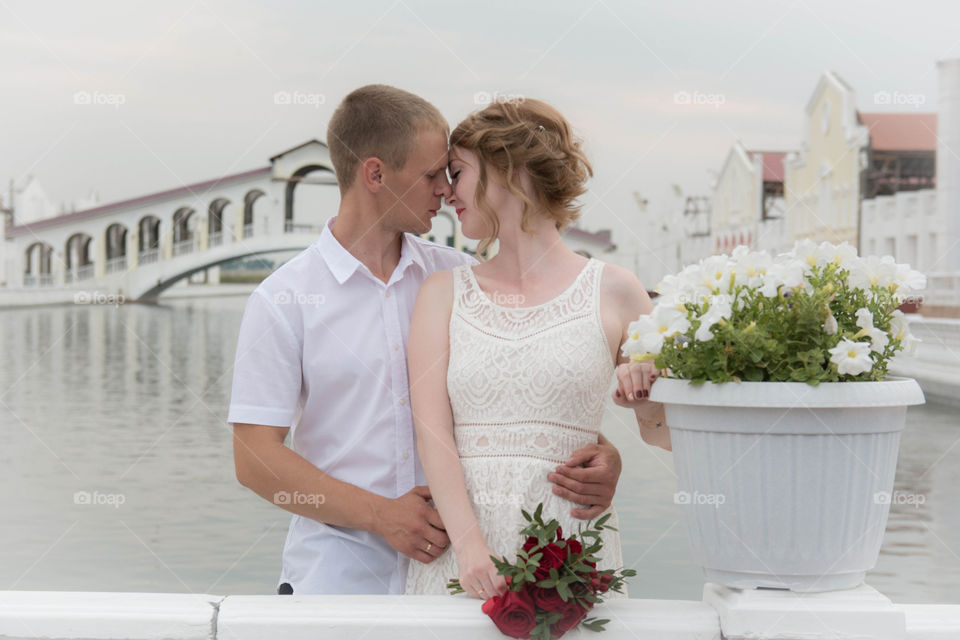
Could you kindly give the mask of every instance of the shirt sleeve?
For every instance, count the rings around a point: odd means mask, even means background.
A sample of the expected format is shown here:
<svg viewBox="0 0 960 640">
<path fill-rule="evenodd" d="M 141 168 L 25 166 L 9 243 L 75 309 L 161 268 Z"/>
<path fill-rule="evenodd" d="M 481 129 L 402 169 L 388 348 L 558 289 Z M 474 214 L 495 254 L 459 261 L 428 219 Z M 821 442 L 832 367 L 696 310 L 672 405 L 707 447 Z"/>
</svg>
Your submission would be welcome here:
<svg viewBox="0 0 960 640">
<path fill-rule="evenodd" d="M 249 297 L 242 319 L 234 366 L 231 398 L 227 421 L 231 423 L 245 423 L 284 427 L 291 427 L 297 413 L 302 379 L 302 341 L 294 332 L 287 320 L 265 294 L 258 289 Z"/>
</svg>

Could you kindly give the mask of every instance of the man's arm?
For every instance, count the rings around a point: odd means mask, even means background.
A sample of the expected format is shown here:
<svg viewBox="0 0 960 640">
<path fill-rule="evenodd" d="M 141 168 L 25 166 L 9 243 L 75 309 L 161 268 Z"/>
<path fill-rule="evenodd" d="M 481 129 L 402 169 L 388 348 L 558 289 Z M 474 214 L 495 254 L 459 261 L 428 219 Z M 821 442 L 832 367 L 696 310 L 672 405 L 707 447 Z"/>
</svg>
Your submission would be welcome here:
<svg viewBox="0 0 960 640">
<path fill-rule="evenodd" d="M 428 553 L 423 552 L 423 540 L 428 539 L 440 551 L 449 544 L 449 539 L 443 529 L 438 512 L 427 503 L 431 496 L 427 487 L 416 487 L 397 499 L 385 498 L 330 476 L 283 444 L 289 428 L 238 423 L 234 425 L 234 458 L 237 478 L 239 482 L 273 504 L 298 515 L 331 525 L 370 531 L 385 539 L 392 548 L 424 563 L 430 563 L 440 552 Z"/>
</svg>

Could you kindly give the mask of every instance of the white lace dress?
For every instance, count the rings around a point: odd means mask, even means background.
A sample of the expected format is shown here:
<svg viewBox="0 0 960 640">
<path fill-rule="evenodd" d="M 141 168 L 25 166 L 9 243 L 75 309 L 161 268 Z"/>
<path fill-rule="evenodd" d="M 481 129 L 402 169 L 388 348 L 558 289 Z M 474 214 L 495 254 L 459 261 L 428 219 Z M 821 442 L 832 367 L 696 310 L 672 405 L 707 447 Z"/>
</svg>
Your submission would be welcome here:
<svg viewBox="0 0 960 640">
<path fill-rule="evenodd" d="M 538 503 L 544 503 L 543 519 L 557 518 L 566 536 L 586 523 L 569 515 L 575 504 L 554 494 L 547 475 L 579 448 L 596 442 L 614 369 L 610 349 L 600 320 L 599 293 L 603 263 L 592 258 L 567 290 L 549 302 L 534 307 L 510 308 L 494 304 L 480 288 L 471 268 L 465 265 L 453 269 L 454 299 L 449 327 L 450 347 L 447 382 L 454 421 L 454 434 L 464 474 L 467 492 L 490 550 L 512 561 L 524 538 L 518 532 L 526 526 L 520 508 L 532 512 Z M 446 583 L 460 574 L 452 546 L 430 564 L 410 560 L 406 594 L 447 594 Z M 617 569 L 623 565 L 618 532 L 604 531 L 599 569 Z M 619 529 L 615 510 L 607 523 Z M 626 597 L 611 591 L 609 597 Z"/>
</svg>

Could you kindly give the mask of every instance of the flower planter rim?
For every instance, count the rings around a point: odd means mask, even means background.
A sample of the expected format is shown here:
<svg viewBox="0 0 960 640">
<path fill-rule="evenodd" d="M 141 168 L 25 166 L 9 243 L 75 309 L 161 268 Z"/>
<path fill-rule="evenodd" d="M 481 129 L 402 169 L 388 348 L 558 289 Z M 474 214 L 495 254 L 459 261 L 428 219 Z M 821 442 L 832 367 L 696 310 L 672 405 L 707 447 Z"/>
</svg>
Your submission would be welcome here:
<svg viewBox="0 0 960 640">
<path fill-rule="evenodd" d="M 652 385 L 650 397 L 652 401 L 668 404 L 732 407 L 795 407 L 799 408 L 900 407 L 925 403 L 923 392 L 919 384 L 912 378 L 890 376 L 880 381 L 826 382 L 815 387 L 803 382 L 739 382 L 717 383 L 707 382 L 699 386 L 692 385 L 689 380 L 661 377 Z"/>
</svg>

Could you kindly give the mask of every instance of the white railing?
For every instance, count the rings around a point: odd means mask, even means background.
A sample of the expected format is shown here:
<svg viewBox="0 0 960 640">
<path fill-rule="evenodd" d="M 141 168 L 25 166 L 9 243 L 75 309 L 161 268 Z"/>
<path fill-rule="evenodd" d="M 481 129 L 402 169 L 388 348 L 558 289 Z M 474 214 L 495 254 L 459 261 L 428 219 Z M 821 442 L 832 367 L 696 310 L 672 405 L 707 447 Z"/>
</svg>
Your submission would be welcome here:
<svg viewBox="0 0 960 640">
<path fill-rule="evenodd" d="M 222 245 L 223 241 L 223 231 L 217 231 L 209 234 L 208 245 L 210 247 L 218 246 Z"/>
<path fill-rule="evenodd" d="M 28 273 L 24 275 L 24 287 L 33 287 L 37 285 L 37 277 L 32 274 Z"/>
<path fill-rule="evenodd" d="M 284 229 L 285 233 L 319 233 L 323 231 L 321 226 L 305 224 L 296 224 L 289 220 L 285 222 Z"/>
<path fill-rule="evenodd" d="M 76 280 L 84 280 L 89 279 L 94 277 L 94 266 L 92 263 L 79 266 L 76 270 Z"/>
<path fill-rule="evenodd" d="M 195 249 L 195 236 L 175 242 L 173 246 L 173 255 L 177 256 L 190 253 Z"/>
<path fill-rule="evenodd" d="M 112 258 L 107 260 L 105 268 L 106 273 L 125 272 L 127 268 L 127 259 L 125 255 Z"/>
<path fill-rule="evenodd" d="M 924 303 L 928 305 L 943 306 L 960 306 L 960 272 L 932 272 L 927 274 L 927 287 L 924 293 Z"/>
<path fill-rule="evenodd" d="M 142 265 L 145 264 L 149 264 L 158 262 L 160 253 L 158 248 L 154 248 L 143 251 L 141 251 L 138 256 L 138 264 Z"/>
<path fill-rule="evenodd" d="M 173 640 L 259 640 L 265 638 L 449 638 L 476 640 L 503 637 L 480 608 L 480 601 L 465 596 L 299 595 L 294 597 L 190 594 L 27 591 L 0 591 L 0 637 L 43 639 L 167 638 Z M 620 599 L 599 604 L 591 614 L 609 620 L 599 640 L 643 639 L 690 640 L 801 638 L 809 639 L 858 638 L 865 640 L 937 640 L 960 637 L 960 604 L 895 604 L 866 584 L 846 592 L 798 594 L 776 590 L 730 590 L 706 583 L 702 600 Z M 586 638 L 592 632 L 572 632 L 569 637 Z"/>
<path fill-rule="evenodd" d="M 254 232 L 254 227 L 253 223 L 248 223 L 243 226 L 243 238 L 248 238 L 253 236 Z"/>
</svg>

